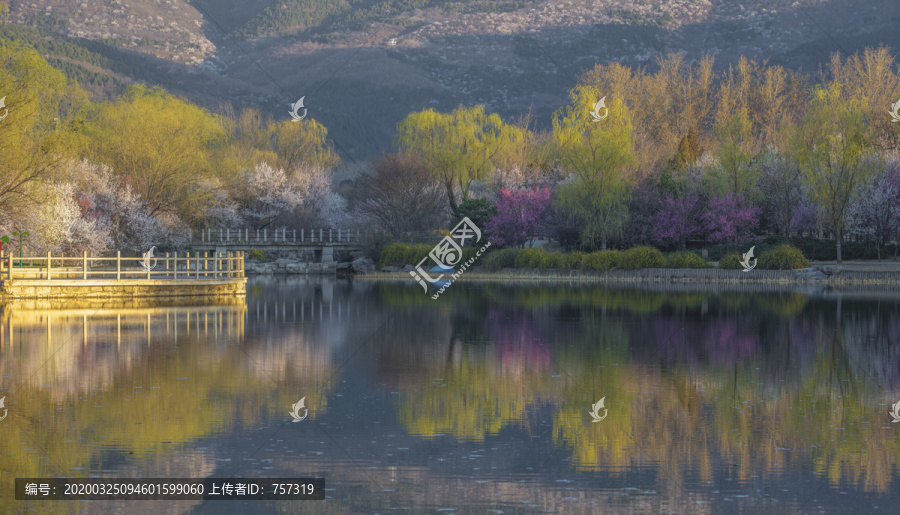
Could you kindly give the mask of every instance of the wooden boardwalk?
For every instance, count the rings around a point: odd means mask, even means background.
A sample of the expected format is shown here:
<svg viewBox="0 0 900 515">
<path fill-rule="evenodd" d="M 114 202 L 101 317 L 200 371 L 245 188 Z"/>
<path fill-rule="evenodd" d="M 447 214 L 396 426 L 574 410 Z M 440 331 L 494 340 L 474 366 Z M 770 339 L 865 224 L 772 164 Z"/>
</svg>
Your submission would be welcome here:
<svg viewBox="0 0 900 515">
<path fill-rule="evenodd" d="M 118 251 L 116 257 L 89 257 L 85 252 L 82 257 L 54 256 L 50 253 L 45 257 L 28 257 L 0 256 L 0 293 L 9 298 L 82 298 L 137 297 L 210 296 L 245 295 L 244 252 L 230 252 L 211 255 L 207 252 L 186 253 L 182 257 L 176 253 L 151 259 L 147 267 L 143 266 L 143 257 L 122 257 Z"/>
</svg>

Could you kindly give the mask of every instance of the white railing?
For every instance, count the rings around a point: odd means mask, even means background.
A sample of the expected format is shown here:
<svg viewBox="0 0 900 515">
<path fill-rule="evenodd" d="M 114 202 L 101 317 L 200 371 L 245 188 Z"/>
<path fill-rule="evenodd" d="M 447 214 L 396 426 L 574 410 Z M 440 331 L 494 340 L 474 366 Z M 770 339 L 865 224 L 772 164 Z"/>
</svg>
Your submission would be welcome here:
<svg viewBox="0 0 900 515">
<path fill-rule="evenodd" d="M 282 228 L 273 230 L 263 229 L 248 229 L 202 229 L 199 243 L 262 244 L 329 244 L 356 243 L 360 241 L 362 235 L 359 230 L 354 231 L 343 229 L 299 229 L 301 230 Z"/>
<path fill-rule="evenodd" d="M 208 252 L 186 252 L 182 257 L 175 253 L 162 255 L 150 259 L 151 270 L 142 267 L 143 257 L 121 257 L 121 252 L 117 252 L 116 257 L 89 257 L 86 252 L 80 257 L 53 256 L 49 252 L 46 257 L 15 257 L 11 253 L 4 256 L 0 252 L 0 280 L 61 280 L 80 279 L 110 280 L 135 279 L 158 280 L 211 279 L 244 278 L 244 253 L 239 251 L 234 252 L 230 251 L 217 256 Z"/>
</svg>

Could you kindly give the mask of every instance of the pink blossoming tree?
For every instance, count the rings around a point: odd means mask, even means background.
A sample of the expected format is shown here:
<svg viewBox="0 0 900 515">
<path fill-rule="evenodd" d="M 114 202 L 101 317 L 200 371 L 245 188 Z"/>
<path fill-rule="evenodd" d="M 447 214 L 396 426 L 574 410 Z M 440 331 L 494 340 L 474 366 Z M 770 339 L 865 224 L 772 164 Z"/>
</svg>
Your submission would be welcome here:
<svg viewBox="0 0 900 515">
<path fill-rule="evenodd" d="M 659 210 L 653 220 L 651 229 L 653 238 L 660 243 L 670 245 L 677 245 L 679 249 L 684 250 L 688 239 L 702 235 L 703 226 L 698 221 L 697 211 L 699 195 L 687 193 L 677 197 L 666 195 Z"/>
<path fill-rule="evenodd" d="M 760 207 L 750 206 L 743 197 L 733 195 L 729 193 L 723 197 L 715 195 L 710 199 L 708 209 L 702 216 L 704 227 L 712 241 L 717 242 L 735 244 L 752 236 L 754 229 L 759 225 Z"/>
<path fill-rule="evenodd" d="M 486 223 L 484 228 L 492 243 L 502 247 L 521 246 L 534 235 L 542 216 L 550 205 L 551 191 L 547 188 L 535 187 L 531 189 L 517 190 L 502 189 L 500 193 L 500 199 L 496 202 L 497 214 Z"/>
</svg>

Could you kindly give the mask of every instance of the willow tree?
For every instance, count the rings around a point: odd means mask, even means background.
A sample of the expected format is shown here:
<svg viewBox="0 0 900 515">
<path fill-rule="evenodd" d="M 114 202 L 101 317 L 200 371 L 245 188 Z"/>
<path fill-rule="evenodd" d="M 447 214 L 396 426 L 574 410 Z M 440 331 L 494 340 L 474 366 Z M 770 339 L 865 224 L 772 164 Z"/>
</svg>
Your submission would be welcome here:
<svg viewBox="0 0 900 515">
<path fill-rule="evenodd" d="M 0 216 L 7 222 L 39 200 L 41 186 L 47 184 L 74 150 L 76 139 L 71 128 L 75 113 L 84 97 L 75 86 L 68 83 L 64 75 L 49 65 L 37 52 L 14 43 L 0 43 L 0 99 L 4 100 L 4 107 L 0 107 L 0 196 Z"/>
<path fill-rule="evenodd" d="M 559 188 L 558 197 L 563 206 L 582 220 L 582 243 L 593 247 L 598 241 L 603 249 L 610 238 L 620 234 L 627 220 L 631 188 L 628 172 L 629 167 L 633 164 L 632 131 L 631 115 L 623 100 L 607 97 L 608 117 L 595 123 L 591 115 L 593 104 L 603 96 L 594 87 L 582 85 L 570 91 L 571 104 L 555 114 L 553 122 L 553 132 L 557 150 L 557 158 L 562 168 L 571 175 Z"/>
<path fill-rule="evenodd" d="M 219 113 L 228 133 L 226 157 L 233 169 L 250 169 L 263 162 L 285 170 L 293 170 L 305 164 L 330 169 L 339 164 L 340 159 L 328 140 L 328 130 L 317 121 L 309 118 L 300 122 L 286 121 L 276 121 L 271 114 L 265 115 L 252 108 L 235 111 L 230 104 L 225 104 L 220 109 Z"/>
<path fill-rule="evenodd" d="M 170 213 L 189 220 L 202 215 L 202 207 L 214 192 L 207 185 L 226 172 L 216 166 L 218 155 L 227 139 L 226 128 L 218 117 L 208 111 L 167 93 L 159 88 L 149 88 L 139 85 L 130 87 L 122 100 L 114 103 L 109 102 L 99 105 L 87 131 L 90 136 L 89 152 L 93 161 L 107 165 L 125 183 L 130 185 L 149 206 L 149 214 Z"/>
<path fill-rule="evenodd" d="M 501 150 L 522 141 L 522 129 L 504 123 L 498 114 L 486 114 L 483 104 L 472 107 L 461 106 L 449 113 L 440 113 L 430 109 L 409 114 L 398 126 L 397 146 L 403 151 L 419 158 L 432 175 L 444 188 L 453 217 L 458 216 L 457 190 L 463 201 L 468 199 L 470 186 L 476 180 L 485 181 L 493 169 L 495 156 L 504 155 Z"/>
<path fill-rule="evenodd" d="M 865 182 L 872 170 L 863 157 L 871 146 L 871 138 L 866 115 L 868 108 L 865 99 L 846 98 L 839 83 L 833 82 L 825 86 L 819 86 L 815 89 L 805 118 L 796 131 L 793 146 L 796 160 L 800 165 L 803 178 L 811 197 L 818 206 L 829 227 L 835 233 L 837 262 L 842 263 L 842 246 L 845 228 L 845 219 L 856 189 Z"/>
</svg>

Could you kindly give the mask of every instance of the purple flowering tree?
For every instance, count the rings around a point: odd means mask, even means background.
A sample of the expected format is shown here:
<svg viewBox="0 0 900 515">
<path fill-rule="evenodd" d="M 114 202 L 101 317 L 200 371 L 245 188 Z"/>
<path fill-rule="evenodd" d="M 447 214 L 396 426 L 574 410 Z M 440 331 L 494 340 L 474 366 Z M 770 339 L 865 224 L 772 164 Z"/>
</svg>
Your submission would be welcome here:
<svg viewBox="0 0 900 515">
<path fill-rule="evenodd" d="M 667 195 L 662 201 L 660 209 L 653 220 L 652 229 L 653 238 L 658 242 L 669 245 L 677 244 L 680 250 L 684 250 L 688 239 L 702 234 L 703 226 L 698 222 L 697 209 L 699 198 L 697 194 L 686 193 L 678 197 Z"/>
<path fill-rule="evenodd" d="M 752 236 L 754 229 L 759 225 L 760 207 L 750 206 L 743 197 L 733 195 L 729 193 L 722 197 L 715 195 L 710 199 L 708 210 L 702 215 L 703 225 L 709 236 L 709 239 L 715 242 L 735 244 Z"/>
<path fill-rule="evenodd" d="M 496 204 L 497 214 L 485 224 L 485 229 L 492 243 L 505 247 L 514 246 L 521 246 L 534 235 L 542 216 L 550 205 L 551 191 L 547 188 L 535 187 L 531 189 L 517 190 L 501 189 L 500 197 Z"/>
</svg>

